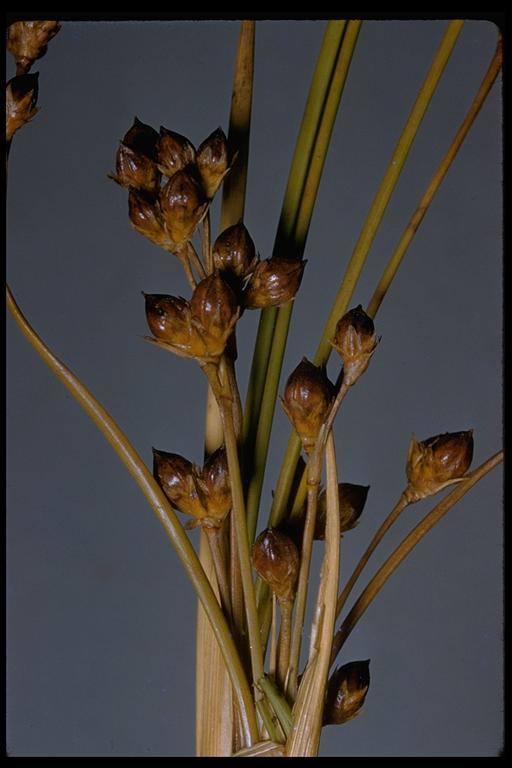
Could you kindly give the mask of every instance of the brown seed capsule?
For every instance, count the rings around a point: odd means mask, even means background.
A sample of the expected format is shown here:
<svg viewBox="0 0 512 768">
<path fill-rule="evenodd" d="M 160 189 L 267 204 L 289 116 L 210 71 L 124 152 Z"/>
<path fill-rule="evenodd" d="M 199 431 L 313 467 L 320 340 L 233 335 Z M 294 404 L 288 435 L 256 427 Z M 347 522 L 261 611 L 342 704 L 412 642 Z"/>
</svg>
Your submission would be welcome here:
<svg viewBox="0 0 512 768">
<path fill-rule="evenodd" d="M 158 201 L 143 193 L 134 190 L 130 190 L 128 199 L 129 205 L 129 215 L 130 221 L 134 229 L 157 245 L 162 247 L 171 248 L 172 244 L 165 228 Z"/>
<path fill-rule="evenodd" d="M 25 74 L 14 77 L 7 83 L 6 90 L 6 140 L 10 141 L 15 132 L 33 118 L 39 110 L 36 106 L 38 91 L 38 73 L 32 74 Z"/>
<path fill-rule="evenodd" d="M 306 261 L 295 261 L 276 258 L 260 261 L 256 266 L 249 280 L 245 293 L 245 306 L 250 309 L 255 309 L 282 305 L 295 297 L 300 285 Z"/>
<path fill-rule="evenodd" d="M 316 366 L 304 357 L 301 362 L 288 378 L 282 402 L 284 408 L 297 433 L 301 439 L 304 450 L 308 453 L 312 451 L 320 430 L 328 415 L 333 396 L 333 386 L 322 369 Z"/>
<path fill-rule="evenodd" d="M 213 521 L 222 522 L 231 509 L 232 505 L 231 486 L 229 475 L 226 452 L 223 446 L 210 455 L 205 464 L 198 482 L 206 503 L 207 514 Z"/>
<path fill-rule="evenodd" d="M 159 134 L 150 126 L 144 123 L 135 117 L 132 125 L 123 138 L 122 143 L 137 153 L 143 155 L 151 160 L 155 162 L 157 158 L 157 151 L 159 139 Z"/>
<path fill-rule="evenodd" d="M 339 353 L 343 362 L 343 383 L 347 385 L 353 385 L 366 369 L 378 343 L 372 319 L 364 311 L 359 304 L 355 309 L 349 310 L 338 322 L 332 344 Z"/>
<path fill-rule="evenodd" d="M 348 483 L 339 483 L 338 488 L 340 523 L 340 533 L 343 533 L 354 528 L 357 524 L 364 507 L 369 489 L 369 486 L 364 486 Z M 326 492 L 322 491 L 319 495 L 318 499 L 314 538 L 317 540 L 324 540 L 325 536 L 326 516 Z"/>
<path fill-rule="evenodd" d="M 209 199 L 213 198 L 229 168 L 228 149 L 227 140 L 225 134 L 219 126 L 198 148 L 196 159 L 197 165 L 206 195 Z"/>
<path fill-rule="evenodd" d="M 190 303 L 194 326 L 199 332 L 205 343 L 209 356 L 217 356 L 222 354 L 239 316 L 239 310 L 235 294 L 217 271 L 211 275 L 199 282 L 193 293 Z"/>
<path fill-rule="evenodd" d="M 143 123 L 135 117 L 133 125 L 125 135 L 119 147 L 116 158 L 116 174 L 110 174 L 110 178 L 122 186 L 142 190 L 154 196 L 158 191 L 160 180 L 160 175 L 155 162 L 158 133 L 150 126 Z"/>
<path fill-rule="evenodd" d="M 473 430 L 452 433 L 446 433 L 432 437 L 419 443 L 413 434 L 409 447 L 406 471 L 409 483 L 406 492 L 411 503 L 434 494 L 446 487 L 460 480 L 471 464 L 473 453 Z"/>
<path fill-rule="evenodd" d="M 197 180 L 192 165 L 175 173 L 160 191 L 160 206 L 168 232 L 173 242 L 178 245 L 182 244 L 191 239 L 196 228 L 206 212 L 208 205 L 201 186 Z"/>
<path fill-rule="evenodd" d="M 291 538 L 274 528 L 266 528 L 257 538 L 254 544 L 252 556 L 253 566 L 259 575 L 272 589 L 280 601 L 292 601 L 295 593 L 295 587 L 299 572 L 300 562 L 299 552 Z"/>
<path fill-rule="evenodd" d="M 189 302 L 181 297 L 177 297 L 159 294 L 144 294 L 145 300 L 146 317 L 150 330 L 156 338 L 185 351 L 190 349 L 193 335 L 192 318 Z"/>
<path fill-rule="evenodd" d="M 165 176 L 170 177 L 190 164 L 195 163 L 195 149 L 191 142 L 184 136 L 180 134 L 167 129 L 161 125 L 158 145 L 157 160 L 158 168 Z"/>
<path fill-rule="evenodd" d="M 369 667 L 370 660 L 351 662 L 335 669 L 328 683 L 323 721 L 324 725 L 344 723 L 356 716 L 363 706 L 370 682 Z"/>
<path fill-rule="evenodd" d="M 201 498 L 197 483 L 199 471 L 195 465 L 180 455 L 153 449 L 153 473 L 155 478 L 171 503 L 182 513 L 191 515 L 198 520 L 202 520 L 207 514 Z"/>
<path fill-rule="evenodd" d="M 18 21 L 9 26 L 7 34 L 7 49 L 15 57 L 18 74 L 27 73 L 35 60 L 40 58 L 45 54 L 49 41 L 59 32 L 60 26 L 57 21 L 49 20 L 40 20 L 36 21 Z"/>
<path fill-rule="evenodd" d="M 213 258 L 215 267 L 221 271 L 226 271 L 234 273 L 238 278 L 242 279 L 248 275 L 258 262 L 256 255 L 254 243 L 247 229 L 241 221 L 237 224 L 229 227 L 222 232 L 217 238 L 213 247 Z"/>
</svg>

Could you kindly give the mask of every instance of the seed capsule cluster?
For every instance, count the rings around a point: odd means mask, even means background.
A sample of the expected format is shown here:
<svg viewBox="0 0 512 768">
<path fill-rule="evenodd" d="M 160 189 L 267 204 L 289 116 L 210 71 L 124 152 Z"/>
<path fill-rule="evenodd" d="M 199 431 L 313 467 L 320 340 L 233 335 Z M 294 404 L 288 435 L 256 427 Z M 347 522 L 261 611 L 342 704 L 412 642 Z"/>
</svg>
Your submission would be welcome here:
<svg viewBox="0 0 512 768">
<path fill-rule="evenodd" d="M 194 519 L 187 524 L 188 529 L 199 525 L 209 528 L 219 528 L 231 508 L 232 504 L 230 480 L 225 449 L 221 447 L 209 456 L 202 469 L 179 454 L 170 453 L 153 449 L 153 471 L 155 478 L 173 506 L 181 512 L 189 515 Z"/>
</svg>

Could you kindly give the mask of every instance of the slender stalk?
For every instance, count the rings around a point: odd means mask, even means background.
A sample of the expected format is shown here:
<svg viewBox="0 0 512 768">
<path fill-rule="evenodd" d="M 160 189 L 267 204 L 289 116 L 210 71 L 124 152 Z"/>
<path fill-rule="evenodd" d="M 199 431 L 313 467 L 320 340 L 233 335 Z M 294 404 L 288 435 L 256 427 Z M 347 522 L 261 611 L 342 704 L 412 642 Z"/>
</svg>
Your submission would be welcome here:
<svg viewBox="0 0 512 768">
<path fill-rule="evenodd" d="M 284 738 L 282 738 L 279 725 L 276 718 L 272 713 L 268 701 L 264 698 L 260 698 L 257 703 L 257 710 L 261 717 L 264 726 L 270 739 L 274 742 L 280 743 L 284 743 Z"/>
<path fill-rule="evenodd" d="M 292 623 L 293 601 L 280 601 L 281 624 L 280 625 L 279 642 L 278 665 L 277 679 L 278 683 L 283 690 L 285 683 L 290 657 L 291 637 Z"/>
<path fill-rule="evenodd" d="M 323 714 L 330 659 L 330 645 L 335 623 L 335 605 L 339 579 L 340 551 L 340 529 L 338 483 L 334 438 L 330 430 L 327 437 L 326 456 L 326 500 L 327 504 L 325 546 L 325 553 L 322 569 L 322 573 L 315 613 L 318 618 L 316 633 L 317 641 L 313 648 L 300 685 L 293 711 L 293 721 L 292 730 L 286 744 L 286 754 L 290 757 L 299 756 L 303 757 L 316 756 L 318 752 L 323 718 Z"/>
<path fill-rule="evenodd" d="M 331 432 L 331 428 L 341 405 L 350 387 L 342 384 L 330 409 L 329 413 L 317 439 L 306 468 L 307 476 L 307 508 L 304 526 L 300 565 L 295 604 L 295 616 L 292 633 L 289 669 L 287 676 L 287 691 L 295 698 L 297 691 L 297 678 L 307 597 L 311 558 L 312 555 L 318 496 L 324 452 L 326 441 Z"/>
<path fill-rule="evenodd" d="M 413 215 L 409 221 L 383 273 L 368 305 L 367 314 L 374 317 L 380 306 L 415 234 L 424 218 L 435 195 L 445 177 L 486 98 L 500 71 L 502 64 L 502 41 L 500 36 L 496 50 L 478 91 L 449 148 L 435 172 Z"/>
<path fill-rule="evenodd" d="M 276 679 L 277 669 L 277 598 L 274 592 L 272 595 L 272 610 L 271 631 L 269 661 L 269 675 L 272 679 Z"/>
<path fill-rule="evenodd" d="M 385 583 L 400 564 L 421 540 L 467 492 L 489 472 L 503 461 L 504 456 L 503 451 L 499 451 L 472 472 L 461 482 L 424 517 L 416 527 L 408 534 L 371 579 L 357 600 L 334 637 L 331 656 L 331 666 L 336 657 L 348 636 Z"/>
<path fill-rule="evenodd" d="M 186 245 L 188 261 L 190 265 L 193 265 L 198 275 L 200 280 L 204 279 L 207 275 L 202 262 L 192 242 L 191 241 L 187 241 Z"/>
<path fill-rule="evenodd" d="M 339 52 L 338 53 L 327 92 L 324 107 L 319 120 L 317 133 L 312 147 L 309 165 L 303 181 L 302 195 L 299 199 L 294 221 L 284 244 L 290 257 L 301 259 L 303 254 L 323 169 L 338 109 L 361 25 L 361 21 L 349 21 Z M 259 415 L 254 443 L 253 459 L 251 465 L 254 469 L 251 475 L 247 496 L 248 527 L 254 538 L 267 458 L 276 398 L 293 307 L 293 302 L 289 302 L 277 311 L 271 347 L 263 352 L 269 363 L 262 366 L 266 371 L 263 391 L 260 402 Z"/>
<path fill-rule="evenodd" d="M 354 569 L 337 601 L 336 615 L 339 616 L 354 585 L 372 554 L 386 533 L 398 518 L 403 510 L 408 506 L 408 501 L 403 493 L 400 498 L 389 514 L 385 519 L 373 537 L 370 543 Z"/>
<path fill-rule="evenodd" d="M 235 527 L 237 548 L 239 557 L 247 624 L 253 678 L 255 685 L 263 674 L 263 664 L 262 651 L 255 597 L 246 520 L 244 496 L 239 462 L 237 441 L 235 433 L 233 418 L 233 399 L 227 382 L 221 383 L 217 375 L 217 367 L 209 364 L 202 367 L 208 378 L 210 386 L 216 396 L 223 424 L 224 436 L 230 479 L 233 505 L 232 516 Z"/>
<path fill-rule="evenodd" d="M 7 307 L 25 336 L 45 362 L 81 405 L 112 446 L 138 484 L 173 544 L 209 620 L 224 658 L 242 715 L 245 738 L 249 745 L 258 739 L 256 715 L 249 687 L 235 646 L 225 619 L 208 580 L 193 548 L 165 495 L 140 457 L 119 427 L 89 391 L 62 362 L 57 359 L 30 325 L 19 308 L 8 286 L 6 286 Z"/>
<path fill-rule="evenodd" d="M 231 605 L 229 585 L 226 570 L 225 554 L 222 540 L 223 533 L 221 528 L 208 528 L 204 529 L 207 535 L 209 545 L 220 595 L 221 604 L 225 614 L 228 619 L 231 615 Z"/>
<path fill-rule="evenodd" d="M 328 360 L 331 350 L 330 342 L 334 334 L 336 323 L 345 312 L 381 221 L 428 106 L 452 52 L 464 22 L 460 20 L 450 21 L 428 73 L 414 104 L 373 202 L 347 268 L 341 285 L 336 297 L 314 359 L 315 365 L 324 365 Z"/>
<path fill-rule="evenodd" d="M 213 271 L 213 262 L 211 244 L 211 223 L 210 210 L 209 208 L 203 220 L 202 227 L 202 241 L 203 261 L 205 265 L 207 274 L 211 274 Z"/>
</svg>

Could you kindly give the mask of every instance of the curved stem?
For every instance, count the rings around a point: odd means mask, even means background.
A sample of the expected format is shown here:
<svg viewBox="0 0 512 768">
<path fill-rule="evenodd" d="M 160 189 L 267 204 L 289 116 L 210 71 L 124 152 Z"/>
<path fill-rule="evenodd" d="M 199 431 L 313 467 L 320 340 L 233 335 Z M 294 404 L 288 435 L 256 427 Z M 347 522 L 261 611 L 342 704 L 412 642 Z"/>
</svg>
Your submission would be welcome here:
<svg viewBox="0 0 512 768">
<path fill-rule="evenodd" d="M 189 266 L 193 265 L 199 277 L 199 280 L 206 278 L 207 274 L 202 263 L 200 258 L 192 242 L 187 240 L 187 255 Z"/>
<path fill-rule="evenodd" d="M 399 500 L 385 519 L 373 537 L 365 552 L 360 559 L 338 598 L 337 603 L 336 615 L 339 616 L 354 585 L 372 554 L 386 533 L 397 519 L 403 510 L 408 506 L 408 501 L 403 493 Z"/>
<path fill-rule="evenodd" d="M 256 715 L 249 687 L 228 626 L 207 578 L 194 550 L 165 495 L 140 457 L 119 427 L 89 391 L 62 362 L 57 359 L 30 325 L 19 308 L 8 286 L 6 286 L 7 307 L 27 339 L 45 362 L 81 405 L 115 450 L 141 489 L 174 546 L 184 568 L 194 587 L 212 627 L 226 664 L 243 719 L 245 737 L 249 744 L 258 740 L 258 734 Z"/>
<path fill-rule="evenodd" d="M 489 472 L 503 461 L 504 456 L 503 451 L 499 451 L 473 471 L 448 494 L 442 501 L 438 503 L 402 541 L 369 582 L 357 600 L 334 637 L 331 656 L 331 665 L 333 664 L 339 651 L 352 630 L 385 583 L 400 564 L 421 540 L 470 489 Z"/>
<path fill-rule="evenodd" d="M 202 227 L 202 245 L 203 259 L 206 269 L 206 273 L 210 275 L 213 271 L 213 265 L 211 243 L 211 223 L 210 210 L 209 208 L 203 220 Z"/>
</svg>

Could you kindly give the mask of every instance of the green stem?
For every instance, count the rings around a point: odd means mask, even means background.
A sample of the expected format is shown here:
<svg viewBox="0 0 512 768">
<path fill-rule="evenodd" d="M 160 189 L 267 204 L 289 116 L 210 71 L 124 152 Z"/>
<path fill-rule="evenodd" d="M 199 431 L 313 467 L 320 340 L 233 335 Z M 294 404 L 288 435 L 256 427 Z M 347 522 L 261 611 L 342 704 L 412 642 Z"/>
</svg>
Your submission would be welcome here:
<svg viewBox="0 0 512 768">
<path fill-rule="evenodd" d="M 342 43 L 337 52 L 324 100 L 323 109 L 317 115 L 317 129 L 311 145 L 308 165 L 302 180 L 302 187 L 291 216 L 282 218 L 274 247 L 274 255 L 281 255 L 300 260 L 303 254 L 323 169 L 334 125 L 350 64 L 359 33 L 361 22 L 352 20 L 348 24 Z M 257 407 L 258 417 L 256 426 L 249 410 L 247 418 L 253 429 L 247 436 L 252 455 L 252 472 L 247 495 L 248 525 L 253 537 L 255 533 L 277 394 L 288 333 L 294 302 L 290 302 L 272 313 L 268 321 L 261 319 L 262 338 L 266 341 L 256 349 L 254 360 L 261 369 L 260 373 L 255 372 L 255 379 L 263 384 L 263 391 L 250 392 L 251 401 Z M 314 77 L 312 88 L 317 84 Z M 269 333 L 273 325 L 273 336 Z M 256 433 L 253 438 L 255 425 Z"/>
<path fill-rule="evenodd" d="M 460 20 L 450 21 L 426 78 L 420 90 L 392 156 L 386 172 L 374 199 L 348 265 L 341 285 L 336 297 L 314 359 L 315 365 L 325 365 L 331 352 L 331 342 L 337 322 L 345 313 L 377 231 L 428 106 L 452 52 L 464 22 Z"/>
<path fill-rule="evenodd" d="M 385 583 L 400 564 L 421 540 L 470 489 L 491 470 L 503 461 L 504 455 L 501 451 L 491 457 L 472 472 L 461 482 L 422 519 L 418 525 L 406 536 L 373 577 L 363 591 L 348 614 L 334 638 L 331 656 L 331 666 L 345 641 L 359 620 Z"/>
<path fill-rule="evenodd" d="M 447 173 L 484 102 L 502 66 L 502 42 L 500 37 L 492 60 L 476 95 L 449 148 L 433 176 L 429 185 L 419 203 L 391 257 L 368 305 L 367 314 L 374 317 L 382 302 L 415 234 L 424 218 L 433 199 Z"/>
<path fill-rule="evenodd" d="M 332 348 L 330 344 L 337 321 L 346 311 L 370 248 L 413 141 L 463 25 L 463 21 L 451 21 L 412 109 L 368 214 L 346 270 L 331 311 L 315 356 L 315 364 L 324 366 L 327 362 Z M 277 525 L 285 517 L 297 462 L 300 454 L 300 441 L 295 433 L 291 434 L 285 454 L 274 494 L 271 512 L 271 525 Z"/>
<path fill-rule="evenodd" d="M 224 659 L 242 715 L 245 738 L 248 744 L 258 741 L 258 732 L 256 715 L 249 687 L 234 643 L 229 628 L 206 575 L 188 538 L 165 495 L 140 457 L 119 427 L 89 391 L 62 362 L 57 359 L 30 325 L 19 308 L 8 286 L 6 286 L 7 307 L 28 340 L 52 371 L 71 393 L 107 439 L 138 484 L 170 539 L 189 577 L 211 625 Z"/>
<path fill-rule="evenodd" d="M 273 255 L 286 255 L 290 249 L 287 243 L 291 237 L 295 223 L 302 193 L 328 91 L 345 28 L 346 21 L 331 21 L 327 25 L 317 63 L 313 76 L 291 164 L 276 236 L 273 249 Z M 244 444 L 252 448 L 254 441 L 267 370 L 277 312 L 277 308 L 268 308 L 261 312 L 247 392 L 244 428 Z"/>
</svg>

